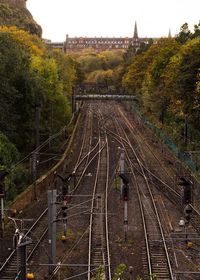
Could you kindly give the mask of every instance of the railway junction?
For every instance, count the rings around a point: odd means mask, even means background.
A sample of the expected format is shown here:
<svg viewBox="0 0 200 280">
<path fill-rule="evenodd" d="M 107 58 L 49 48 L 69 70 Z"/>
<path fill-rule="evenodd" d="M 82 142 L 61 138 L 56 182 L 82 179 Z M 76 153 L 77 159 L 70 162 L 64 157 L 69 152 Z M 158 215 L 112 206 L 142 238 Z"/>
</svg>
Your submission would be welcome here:
<svg viewBox="0 0 200 280">
<path fill-rule="evenodd" d="M 28 193 L 24 194 L 29 201 L 26 209 L 21 209 L 15 216 L 10 214 L 6 217 L 11 221 L 5 228 L 5 238 L 1 239 L 0 270 L 0 280 L 19 279 L 92 279 L 114 279 L 123 272 L 123 279 L 160 280 L 179 280 L 200 279 L 200 214 L 199 203 L 200 197 L 199 184 L 186 167 L 182 165 L 142 122 L 139 118 L 128 111 L 123 104 L 112 100 L 91 100 L 90 95 L 80 109 L 76 126 L 67 150 L 59 163 L 51 170 L 34 184 L 34 189 L 30 187 L 29 192 L 37 194 L 37 200 L 32 200 Z"/>
</svg>

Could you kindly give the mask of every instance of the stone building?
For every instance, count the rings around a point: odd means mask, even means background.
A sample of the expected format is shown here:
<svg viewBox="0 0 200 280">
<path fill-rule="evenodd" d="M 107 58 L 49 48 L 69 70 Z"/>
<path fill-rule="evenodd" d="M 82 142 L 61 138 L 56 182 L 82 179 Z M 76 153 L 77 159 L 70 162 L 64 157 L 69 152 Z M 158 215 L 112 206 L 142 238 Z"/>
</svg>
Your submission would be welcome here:
<svg viewBox="0 0 200 280">
<path fill-rule="evenodd" d="M 18 8 L 26 8 L 26 0 L 0 0 L 0 3 L 2 3 L 14 6 Z"/>
<path fill-rule="evenodd" d="M 67 34 L 64 44 L 64 50 L 66 53 L 75 52 L 79 52 L 85 49 L 91 48 L 97 52 L 99 52 L 107 50 L 127 50 L 131 44 L 133 46 L 137 49 L 139 49 L 142 42 L 148 44 L 148 39 L 146 38 L 139 38 L 138 36 L 137 25 L 135 22 L 134 33 L 132 38 L 128 37 L 95 37 L 91 38 L 87 37 L 69 37 Z"/>
<path fill-rule="evenodd" d="M 66 40 L 63 42 L 52 42 L 49 40 L 44 40 L 47 45 L 56 48 L 63 50 L 65 53 L 80 52 L 84 50 L 85 49 L 92 49 L 98 52 L 109 50 L 113 51 L 114 50 L 122 50 L 126 51 L 129 47 L 129 46 L 133 46 L 137 51 L 140 48 L 141 44 L 149 44 L 149 42 L 150 38 L 140 38 L 138 35 L 137 23 L 135 22 L 133 37 L 78 37 L 70 37 L 66 34 Z M 156 42 L 157 38 L 153 38 L 154 42 Z"/>
</svg>

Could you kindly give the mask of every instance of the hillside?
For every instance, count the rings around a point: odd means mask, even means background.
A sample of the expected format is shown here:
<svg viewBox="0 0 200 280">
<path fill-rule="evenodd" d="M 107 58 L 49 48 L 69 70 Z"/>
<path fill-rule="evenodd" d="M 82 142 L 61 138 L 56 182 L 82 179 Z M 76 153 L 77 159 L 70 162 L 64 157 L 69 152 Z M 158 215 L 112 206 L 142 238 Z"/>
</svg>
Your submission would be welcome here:
<svg viewBox="0 0 200 280">
<path fill-rule="evenodd" d="M 11 6 L 7 4 L 0 3 L 0 26 L 16 26 L 21 29 L 25 30 L 31 33 L 32 34 L 37 34 L 40 38 L 42 34 L 42 30 L 41 28 L 34 20 L 30 12 L 25 8 L 20 8 L 12 6 Z"/>
</svg>

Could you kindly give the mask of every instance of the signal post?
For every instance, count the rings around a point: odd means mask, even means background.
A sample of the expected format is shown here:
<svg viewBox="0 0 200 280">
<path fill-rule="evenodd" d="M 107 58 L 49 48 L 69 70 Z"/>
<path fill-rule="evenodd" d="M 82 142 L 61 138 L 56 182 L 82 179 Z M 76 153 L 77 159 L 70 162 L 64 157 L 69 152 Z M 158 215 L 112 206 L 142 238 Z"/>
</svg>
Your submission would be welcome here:
<svg viewBox="0 0 200 280">
<path fill-rule="evenodd" d="M 124 173 L 120 173 L 122 174 L 119 174 L 119 176 L 122 180 L 123 183 L 122 188 L 122 198 L 124 202 L 124 232 L 125 242 L 127 242 L 128 225 L 128 207 L 129 191 L 129 180 L 125 174 Z"/>
<path fill-rule="evenodd" d="M 183 186 L 183 204 L 184 208 L 185 224 L 185 241 L 187 246 L 189 247 L 190 243 L 191 243 L 188 239 L 188 234 L 187 229 L 190 222 L 192 210 L 191 204 L 192 202 L 192 187 L 193 183 L 189 180 L 188 180 L 183 177 L 181 177 L 181 183 L 180 181 L 179 185 Z"/>
</svg>

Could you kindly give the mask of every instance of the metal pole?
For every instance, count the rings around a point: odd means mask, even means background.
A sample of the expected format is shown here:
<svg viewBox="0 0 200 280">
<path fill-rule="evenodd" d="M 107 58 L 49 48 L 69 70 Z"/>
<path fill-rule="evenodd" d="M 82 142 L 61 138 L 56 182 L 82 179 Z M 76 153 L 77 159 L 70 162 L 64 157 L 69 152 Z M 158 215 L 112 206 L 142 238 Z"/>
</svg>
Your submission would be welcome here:
<svg viewBox="0 0 200 280">
<path fill-rule="evenodd" d="M 54 266 L 51 264 L 56 264 L 56 221 L 55 223 L 56 217 L 56 190 L 49 190 L 48 193 L 48 232 L 49 250 L 49 265 L 50 263 L 49 270 L 49 275 L 51 275 L 54 269 Z"/>
<path fill-rule="evenodd" d="M 34 152 L 32 154 L 32 173 L 33 189 L 33 200 L 37 200 L 36 186 L 37 172 L 37 154 L 38 153 Z"/>
<path fill-rule="evenodd" d="M 125 169 L 125 154 L 124 150 L 121 151 L 120 162 L 120 173 L 124 173 Z M 123 181 L 121 178 L 121 186 L 120 187 L 121 195 L 122 197 L 123 185 Z"/>
<path fill-rule="evenodd" d="M 51 130 L 51 137 L 53 134 L 53 113 L 54 115 L 53 109 L 53 105 L 51 102 L 51 126 L 50 124 Z"/>
<path fill-rule="evenodd" d="M 36 148 L 39 146 L 40 142 L 40 131 L 39 127 L 40 121 L 40 108 L 37 104 L 36 106 L 36 114 L 35 118 L 36 134 Z"/>
<path fill-rule="evenodd" d="M 185 147 L 187 147 L 188 141 L 188 123 L 187 114 L 185 117 L 185 126 L 184 131 L 185 129 L 184 134 L 184 139 Z"/>
<path fill-rule="evenodd" d="M 22 280 L 26 280 L 26 276 L 27 272 L 26 263 L 27 256 L 26 255 L 26 245 L 24 245 L 20 247 L 21 264 L 20 271 L 20 279 Z"/>
<path fill-rule="evenodd" d="M 19 268 L 19 253 L 18 240 L 17 241 L 16 249 L 17 255 L 17 280 L 18 280 Z"/>
<path fill-rule="evenodd" d="M 71 99 L 72 97 L 72 113 L 75 113 L 76 111 L 76 103 L 75 92 L 73 92 Z"/>
<path fill-rule="evenodd" d="M 4 233 L 4 198 L 1 198 L 1 213 L 0 217 L 1 231 L 1 237 L 3 237 Z"/>
<path fill-rule="evenodd" d="M 124 228 L 125 242 L 127 242 L 127 238 L 128 226 L 128 202 L 126 201 L 124 201 Z"/>
<path fill-rule="evenodd" d="M 188 238 L 187 227 L 187 223 L 185 226 L 185 238 L 186 246 L 188 243 Z"/>
<path fill-rule="evenodd" d="M 64 235 L 66 238 L 67 234 L 67 217 L 65 217 L 64 221 L 63 219 L 64 229 Z M 65 215 L 67 215 L 67 201 L 63 201 L 63 205 L 65 208 L 64 213 L 65 211 Z"/>
</svg>

